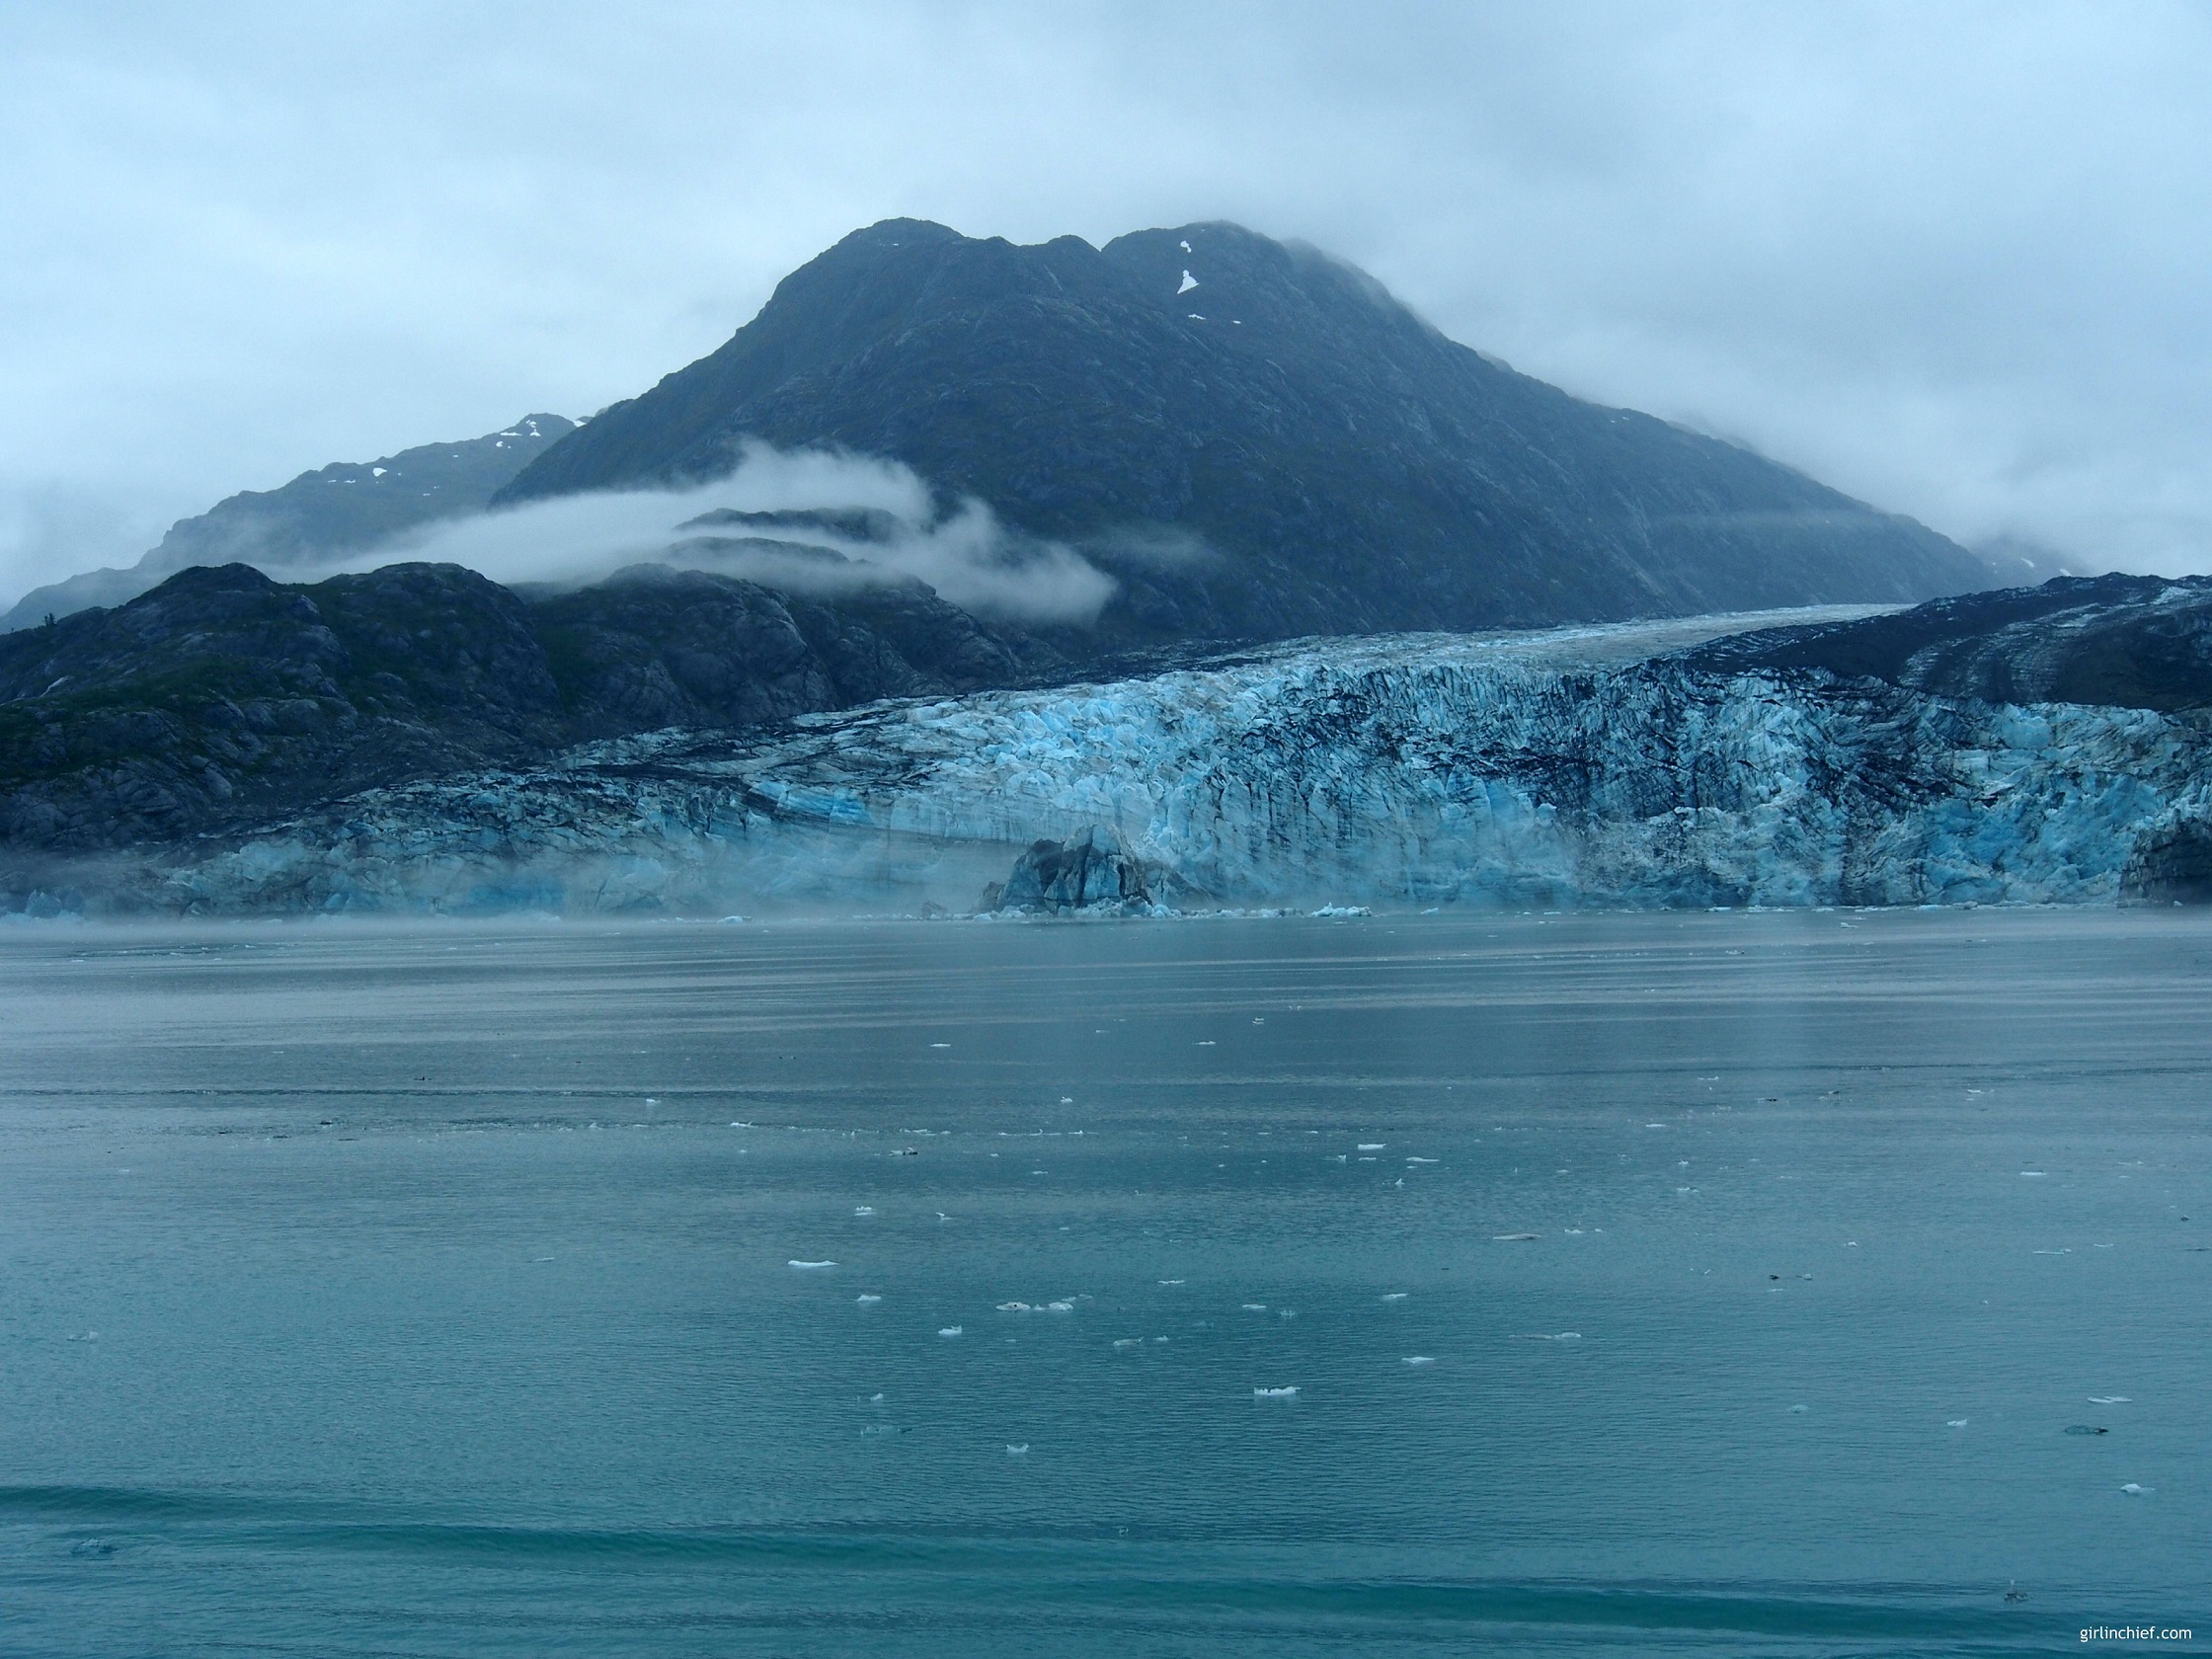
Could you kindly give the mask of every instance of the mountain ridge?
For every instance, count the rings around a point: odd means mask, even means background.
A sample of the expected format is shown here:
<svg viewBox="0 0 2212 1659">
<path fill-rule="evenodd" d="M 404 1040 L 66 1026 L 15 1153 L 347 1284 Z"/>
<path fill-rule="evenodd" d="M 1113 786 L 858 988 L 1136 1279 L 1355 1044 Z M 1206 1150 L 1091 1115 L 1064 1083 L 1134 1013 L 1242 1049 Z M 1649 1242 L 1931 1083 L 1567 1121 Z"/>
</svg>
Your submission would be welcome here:
<svg viewBox="0 0 2212 1659">
<path fill-rule="evenodd" d="M 1647 415 L 1585 403 L 1449 339 L 1354 267 L 1221 221 L 1131 233 L 1096 249 L 1072 236 L 1031 246 L 968 237 L 924 220 L 888 220 L 850 235 L 783 279 L 759 313 L 721 347 L 551 446 L 498 493 L 495 507 L 586 491 L 697 482 L 731 466 L 744 442 L 835 449 L 905 462 L 946 495 L 980 499 L 1018 533 L 1069 542 L 1122 585 L 1105 625 L 1123 638 L 1248 638 L 1613 619 L 1821 602 L 1911 602 L 1990 583 L 1990 566 L 1921 524 L 1869 508 L 1790 468 Z M 1206 549 L 1210 558 L 1161 558 L 1162 531 Z"/>
<path fill-rule="evenodd" d="M 371 546 L 407 530 L 484 510 L 494 493 L 547 445 L 578 427 L 565 417 L 539 412 L 480 437 L 419 445 L 363 463 L 335 462 L 307 471 L 269 491 L 238 491 L 205 512 L 177 521 L 135 566 L 89 571 L 32 591 L 0 617 L 0 635 L 89 608 L 123 604 L 184 568 L 224 565 L 244 559 L 284 569 Z"/>
</svg>

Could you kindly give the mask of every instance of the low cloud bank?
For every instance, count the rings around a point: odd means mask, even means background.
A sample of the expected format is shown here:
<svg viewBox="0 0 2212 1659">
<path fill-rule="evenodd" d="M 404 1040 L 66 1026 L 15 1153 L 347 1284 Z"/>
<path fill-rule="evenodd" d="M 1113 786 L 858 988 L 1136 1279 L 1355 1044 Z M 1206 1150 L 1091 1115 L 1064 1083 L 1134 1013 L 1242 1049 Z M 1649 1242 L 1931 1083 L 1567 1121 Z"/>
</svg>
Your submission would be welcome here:
<svg viewBox="0 0 2212 1659">
<path fill-rule="evenodd" d="M 714 482 L 685 488 L 596 493 L 558 498 L 428 526 L 329 565 L 328 572 L 362 571 L 406 561 L 447 562 L 470 568 L 499 583 L 586 584 L 641 562 L 706 570 L 814 593 L 833 593 L 911 577 L 963 609 L 1036 622 L 1089 622 L 1114 591 L 1114 581 L 1064 544 L 1018 535 L 1003 528 L 986 504 L 971 498 L 942 513 L 927 483 L 904 463 L 748 444 L 734 472 Z"/>
</svg>

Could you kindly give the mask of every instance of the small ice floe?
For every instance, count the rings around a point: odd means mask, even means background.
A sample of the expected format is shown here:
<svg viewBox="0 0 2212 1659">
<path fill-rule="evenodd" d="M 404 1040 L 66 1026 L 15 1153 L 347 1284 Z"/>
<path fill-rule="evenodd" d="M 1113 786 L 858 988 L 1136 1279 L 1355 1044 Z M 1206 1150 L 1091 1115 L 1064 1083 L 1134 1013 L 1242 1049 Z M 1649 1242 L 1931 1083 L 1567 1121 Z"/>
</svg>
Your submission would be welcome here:
<svg viewBox="0 0 2212 1659">
<path fill-rule="evenodd" d="M 2073 1253 L 2070 1247 L 2036 1249 L 2030 1253 L 2046 1255 L 2053 1255 Z"/>
<path fill-rule="evenodd" d="M 1117 1350 L 1133 1349 L 1142 1346 L 1142 1339 L 1131 1338 L 1113 1340 L 1112 1346 Z"/>
<path fill-rule="evenodd" d="M 2150 1494 L 2155 1492 L 2155 1488 L 2146 1487 L 2134 1482 L 2123 1483 L 2119 1489 L 2125 1493 L 2137 1496 Z"/>
<path fill-rule="evenodd" d="M 1034 1310 L 1031 1304 L 1019 1301 L 1009 1301 L 996 1304 L 996 1310 L 1017 1313 L 1026 1313 Z"/>
<path fill-rule="evenodd" d="M 1031 1448 L 1028 1443 L 1007 1443 L 1004 1450 L 1008 1456 L 1017 1457 L 1026 1455 Z"/>
<path fill-rule="evenodd" d="M 733 913 L 720 918 L 720 923 L 726 925 L 743 924 L 746 919 L 743 915 Z"/>
<path fill-rule="evenodd" d="M 1385 1293 L 1381 1298 L 1382 1302 L 1390 1303 L 1405 1300 L 1410 1293 L 1397 1292 L 1399 1293 Z"/>
<path fill-rule="evenodd" d="M 855 1297 L 856 1304 L 863 1305 L 869 1305 L 880 1304 L 883 1299 L 881 1295 L 864 1293 Z"/>
<path fill-rule="evenodd" d="M 1297 1317 L 1295 1310 L 1285 1308 L 1277 1310 L 1279 1319 L 1293 1319 Z"/>
<path fill-rule="evenodd" d="M 1181 281 L 1176 291 L 1178 295 L 1195 289 L 1199 284 L 1186 268 L 1181 275 Z"/>
<path fill-rule="evenodd" d="M 2039 1170 L 2021 1170 L 2020 1174 L 2022 1178 L 2046 1178 L 2046 1172 Z"/>
<path fill-rule="evenodd" d="M 1252 1390 L 1254 1398 L 1284 1398 L 1295 1397 L 1300 1391 L 1297 1385 L 1274 1387 L 1263 1387 L 1255 1386 Z"/>
<path fill-rule="evenodd" d="M 1418 1367 L 1429 1366 L 1436 1363 L 1435 1357 L 1417 1355 L 1403 1357 L 1402 1363 L 1408 1366 Z"/>
<path fill-rule="evenodd" d="M 1357 1145 L 1356 1149 L 1363 1152 L 1371 1152 L 1385 1149 L 1387 1144 L 1380 1143 L 1364 1143 Z"/>
<path fill-rule="evenodd" d="M 1578 1341 L 1582 1339 L 1581 1333 L 1569 1331 L 1557 1333 L 1523 1333 L 1516 1336 L 1518 1340 L 1547 1341 Z"/>
<path fill-rule="evenodd" d="M 1408 1156 L 1405 1161 L 1410 1165 L 1429 1164 L 1437 1164 L 1440 1160 L 1432 1157 Z"/>
<path fill-rule="evenodd" d="M 1667 1127 L 1666 1123 L 1658 1122 L 1651 1122 L 1644 1125 L 1645 1129 L 1663 1129 Z"/>
<path fill-rule="evenodd" d="M 2108 1432 L 2104 1427 L 2080 1424 L 2066 1426 L 2062 1433 L 2068 1436 L 2084 1437 L 2103 1435 Z"/>
<path fill-rule="evenodd" d="M 1794 1404 L 1787 1409 L 1789 1414 L 1806 1414 L 1809 1410 L 1809 1406 L 1801 1403 Z"/>
<path fill-rule="evenodd" d="M 964 1327 L 959 1324 L 940 1328 L 937 1333 L 940 1338 L 956 1338 L 962 1335 Z"/>
<path fill-rule="evenodd" d="M 864 1205 L 854 1207 L 853 1214 L 857 1217 L 873 1217 L 876 1213 L 873 1207 Z"/>
<path fill-rule="evenodd" d="M 1219 1046 L 1215 1040 L 1200 1040 L 1194 1046 L 1205 1047 Z"/>
<path fill-rule="evenodd" d="M 2100 1404 L 2131 1403 L 2131 1396 L 2088 1396 L 2089 1402 Z"/>
<path fill-rule="evenodd" d="M 1060 1098 L 1060 1104 L 1065 1106 L 1074 1104 L 1073 1098 L 1069 1096 L 1064 1096 Z"/>
<path fill-rule="evenodd" d="M 1164 1279 L 1157 1282 L 1160 1287 L 1177 1287 L 1182 1286 L 1187 1282 L 1182 1279 Z"/>
<path fill-rule="evenodd" d="M 1538 1238 L 1537 1234 L 1529 1232 L 1520 1232 L 1507 1234 L 1492 1235 L 1492 1241 L 1534 1241 Z"/>
<path fill-rule="evenodd" d="M 833 1268 L 838 1264 L 831 1260 L 811 1260 L 789 1259 L 788 1266 L 798 1270 L 822 1270 Z"/>
<path fill-rule="evenodd" d="M 1946 1420 L 1945 1426 L 1949 1428 L 1962 1428 L 1968 1425 L 1969 1419 L 1963 1417 L 1958 1419 Z"/>
<path fill-rule="evenodd" d="M 1251 1311 L 1267 1311 L 1267 1304 L 1255 1303 L 1240 1304 L 1242 1310 Z"/>
<path fill-rule="evenodd" d="M 1179 242 L 1180 250 L 1187 254 L 1193 251 L 1187 239 Z"/>
<path fill-rule="evenodd" d="M 948 1049 L 952 1046 L 947 1042 L 932 1042 L 929 1047 L 935 1050 L 943 1050 Z"/>
</svg>

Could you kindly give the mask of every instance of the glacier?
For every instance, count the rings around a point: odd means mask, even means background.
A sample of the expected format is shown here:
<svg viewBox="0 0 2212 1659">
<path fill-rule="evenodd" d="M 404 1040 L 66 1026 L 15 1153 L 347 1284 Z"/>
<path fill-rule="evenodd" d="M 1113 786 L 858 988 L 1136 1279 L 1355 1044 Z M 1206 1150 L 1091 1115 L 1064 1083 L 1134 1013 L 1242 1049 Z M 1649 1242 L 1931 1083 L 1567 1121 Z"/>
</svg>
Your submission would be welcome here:
<svg viewBox="0 0 2212 1659">
<path fill-rule="evenodd" d="M 1681 657 L 1687 645 L 1753 626 L 1867 613 L 1835 609 L 1499 634 L 1310 640 L 1099 683 L 891 701 L 749 732 L 667 731 L 581 747 L 552 764 L 376 789 L 228 842 L 164 855 L 105 877 L 110 908 L 199 914 L 384 911 L 719 914 L 969 912 L 1031 844 L 1104 830 L 1160 876 L 1178 910 L 1310 905 L 1620 907 L 2109 903 L 2153 891 L 2157 849 L 2205 832 L 2207 731 L 2192 717 L 2102 705 L 1979 703 L 1803 670 L 1715 673 Z"/>
</svg>

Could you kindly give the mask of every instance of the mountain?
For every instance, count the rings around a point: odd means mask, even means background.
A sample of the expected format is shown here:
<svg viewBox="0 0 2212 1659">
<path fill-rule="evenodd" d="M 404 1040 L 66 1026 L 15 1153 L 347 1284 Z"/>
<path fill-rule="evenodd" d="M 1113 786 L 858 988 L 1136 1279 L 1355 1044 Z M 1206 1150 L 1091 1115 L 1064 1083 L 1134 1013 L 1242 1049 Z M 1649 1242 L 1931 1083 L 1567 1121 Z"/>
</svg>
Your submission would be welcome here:
<svg viewBox="0 0 2212 1659">
<path fill-rule="evenodd" d="M 952 500 L 978 497 L 1016 534 L 1069 542 L 1122 585 L 1101 625 L 1122 640 L 1261 638 L 1653 616 L 1835 601 L 1906 602 L 1988 585 L 1988 566 L 1916 522 L 1880 512 L 1744 449 L 1644 415 L 1583 402 L 1446 338 L 1356 269 L 1224 222 L 1137 232 L 1096 248 L 1070 236 L 1035 247 L 968 238 L 935 223 L 894 219 L 855 233 L 784 279 L 759 314 L 717 351 L 549 446 L 493 499 L 503 505 L 579 492 L 705 479 L 728 469 L 749 438 L 781 447 L 824 446 L 906 462 Z"/>
<path fill-rule="evenodd" d="M 475 439 L 424 445 L 370 462 L 333 464 L 300 475 L 276 490 L 233 494 L 202 514 L 178 521 L 134 568 L 90 571 L 30 592 L 0 619 L 0 632 L 21 629 L 97 605 L 119 605 L 187 567 L 248 561 L 267 569 L 306 568 L 430 522 L 481 512 L 496 492 L 560 437 L 577 429 L 567 418 L 540 413 Z"/>
</svg>

